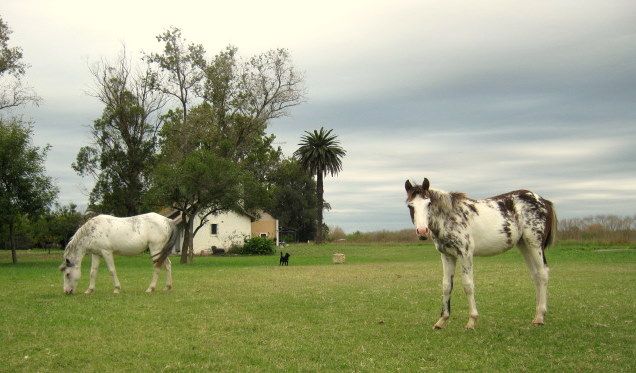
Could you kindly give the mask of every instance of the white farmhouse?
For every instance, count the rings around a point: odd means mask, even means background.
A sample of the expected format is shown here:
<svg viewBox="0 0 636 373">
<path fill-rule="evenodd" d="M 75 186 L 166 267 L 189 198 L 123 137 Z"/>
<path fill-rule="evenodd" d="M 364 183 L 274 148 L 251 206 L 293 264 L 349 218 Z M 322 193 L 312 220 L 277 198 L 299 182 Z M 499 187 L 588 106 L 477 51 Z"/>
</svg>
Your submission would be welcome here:
<svg viewBox="0 0 636 373">
<path fill-rule="evenodd" d="M 261 211 L 258 219 L 246 214 L 234 212 L 226 212 L 214 215 L 210 215 L 204 220 L 207 220 L 194 237 L 193 244 L 193 250 L 195 255 L 206 254 L 211 252 L 213 248 L 227 250 L 234 245 L 242 245 L 245 239 L 256 236 L 266 237 L 275 241 L 276 245 L 279 245 L 278 226 L 278 220 L 274 218 L 269 214 Z M 181 249 L 184 235 L 184 225 L 181 218 L 180 212 L 175 209 L 163 214 L 175 221 L 179 227 L 179 233 L 178 244 L 176 248 L 177 252 Z M 201 222 L 200 216 L 196 216 L 194 223 L 194 228 L 198 227 Z"/>
</svg>

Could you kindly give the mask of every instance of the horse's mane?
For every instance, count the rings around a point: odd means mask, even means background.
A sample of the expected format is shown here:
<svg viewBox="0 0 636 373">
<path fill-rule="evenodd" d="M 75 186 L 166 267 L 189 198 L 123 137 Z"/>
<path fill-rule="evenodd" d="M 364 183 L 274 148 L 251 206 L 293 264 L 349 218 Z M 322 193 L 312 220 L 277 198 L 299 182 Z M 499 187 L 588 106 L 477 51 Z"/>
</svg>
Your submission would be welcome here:
<svg viewBox="0 0 636 373">
<path fill-rule="evenodd" d="M 88 227 L 90 220 L 89 220 L 80 227 L 71 238 L 67 244 L 64 253 L 63 257 L 68 258 L 70 254 L 75 254 L 77 250 L 77 246 L 80 240 L 88 235 L 89 231 Z"/>
<path fill-rule="evenodd" d="M 465 193 L 457 192 L 447 192 L 440 190 L 433 189 L 429 189 L 427 192 L 431 200 L 431 205 L 443 212 L 449 213 L 456 209 L 462 202 L 468 199 Z"/>
</svg>

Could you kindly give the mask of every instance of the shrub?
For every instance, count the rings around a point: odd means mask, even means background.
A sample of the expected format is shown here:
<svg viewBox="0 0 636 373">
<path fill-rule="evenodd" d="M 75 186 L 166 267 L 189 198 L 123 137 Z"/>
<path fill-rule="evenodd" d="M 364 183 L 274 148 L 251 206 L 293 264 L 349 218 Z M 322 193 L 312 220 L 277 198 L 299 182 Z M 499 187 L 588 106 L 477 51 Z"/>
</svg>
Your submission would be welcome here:
<svg viewBox="0 0 636 373">
<path fill-rule="evenodd" d="M 329 232 L 327 238 L 330 241 L 336 241 L 344 239 L 346 239 L 347 235 L 346 234 L 342 228 L 338 226 L 337 226 L 329 228 Z"/>
<path fill-rule="evenodd" d="M 413 229 L 409 228 L 396 231 L 380 230 L 382 231 L 364 232 L 356 231 L 352 234 L 348 234 L 346 238 L 348 242 L 364 243 L 369 242 L 391 242 L 395 243 L 404 242 L 418 242 L 418 238 Z"/>
<path fill-rule="evenodd" d="M 261 237 L 252 237 L 252 238 L 245 240 L 243 247 L 239 251 L 240 254 L 245 255 L 271 255 L 275 253 L 275 242 L 267 238 Z"/>
</svg>

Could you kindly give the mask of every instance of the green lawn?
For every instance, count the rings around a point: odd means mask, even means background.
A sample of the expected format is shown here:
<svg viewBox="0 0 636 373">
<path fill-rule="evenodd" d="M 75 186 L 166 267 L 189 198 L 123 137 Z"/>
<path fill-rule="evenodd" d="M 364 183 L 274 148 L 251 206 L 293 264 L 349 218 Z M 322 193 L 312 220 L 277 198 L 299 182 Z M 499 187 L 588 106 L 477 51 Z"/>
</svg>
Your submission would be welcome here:
<svg viewBox="0 0 636 373">
<path fill-rule="evenodd" d="M 550 249 L 547 256 L 551 269 L 548 316 L 544 327 L 533 327 L 534 289 L 520 254 L 515 250 L 496 257 L 475 259 L 476 295 L 481 318 L 475 331 L 466 331 L 463 327 L 467 319 L 467 302 L 457 278 L 450 325 L 440 332 L 432 329 L 441 308 L 441 266 L 438 255 L 430 245 L 298 245 L 285 248 L 292 254 L 289 267 L 278 267 L 278 257 L 196 257 L 194 265 L 178 265 L 178 258 L 173 258 L 174 291 L 144 294 L 152 273 L 149 257 L 115 258 L 123 292 L 114 296 L 110 277 L 102 263 L 95 294 L 64 296 L 58 266 L 61 262 L 61 251 L 48 255 L 40 251 L 19 252 L 19 265 L 10 264 L 10 252 L 0 251 L 0 371 L 299 371 L 398 371 L 432 370 L 437 371 L 475 370 L 484 371 L 636 371 L 636 246 L 560 245 Z M 347 264 L 331 265 L 331 254 L 338 251 L 347 254 Z M 87 288 L 90 257 L 86 257 L 79 292 Z"/>
</svg>

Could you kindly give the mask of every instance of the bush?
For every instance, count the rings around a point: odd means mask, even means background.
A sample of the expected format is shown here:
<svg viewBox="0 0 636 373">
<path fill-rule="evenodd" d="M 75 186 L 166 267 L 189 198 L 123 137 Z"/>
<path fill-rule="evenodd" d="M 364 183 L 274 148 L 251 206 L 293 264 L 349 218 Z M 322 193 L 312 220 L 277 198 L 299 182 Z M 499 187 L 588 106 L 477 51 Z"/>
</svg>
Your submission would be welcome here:
<svg viewBox="0 0 636 373">
<path fill-rule="evenodd" d="M 327 237 L 328 241 L 336 241 L 346 239 L 347 235 L 346 234 L 342 228 L 338 226 L 334 226 L 329 229 L 329 232 Z"/>
<path fill-rule="evenodd" d="M 274 254 L 276 249 L 274 241 L 267 238 L 261 237 L 252 237 L 252 238 L 245 240 L 243 247 L 239 250 L 239 254 L 244 255 L 270 255 Z"/>
<path fill-rule="evenodd" d="M 356 231 L 352 234 L 348 234 L 346 238 L 347 242 L 365 243 L 372 242 L 413 243 L 419 242 L 416 234 L 414 228 L 408 228 L 396 231 L 380 230 L 382 231 L 364 232 Z"/>
</svg>

